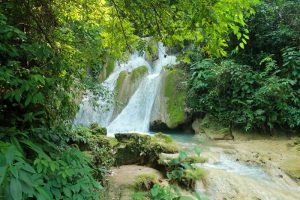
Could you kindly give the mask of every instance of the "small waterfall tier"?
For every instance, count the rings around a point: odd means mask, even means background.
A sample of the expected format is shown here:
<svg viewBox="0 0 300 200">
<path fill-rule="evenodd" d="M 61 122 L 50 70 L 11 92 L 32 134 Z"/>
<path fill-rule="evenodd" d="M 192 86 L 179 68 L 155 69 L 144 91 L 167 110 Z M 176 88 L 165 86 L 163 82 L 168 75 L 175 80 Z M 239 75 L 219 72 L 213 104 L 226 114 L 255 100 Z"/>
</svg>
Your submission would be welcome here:
<svg viewBox="0 0 300 200">
<path fill-rule="evenodd" d="M 145 55 L 141 56 L 136 53 L 132 54 L 127 62 L 119 64 L 114 70 L 114 72 L 105 80 L 103 84 L 110 92 L 114 91 L 120 72 L 125 70 L 129 72 L 138 67 L 143 66 L 147 66 L 149 72 L 147 76 L 143 79 L 125 107 L 112 121 L 112 117 L 114 109 L 114 104 L 107 104 L 103 97 L 99 97 L 98 101 L 99 107 L 95 111 L 89 101 L 91 94 L 87 94 L 83 99 L 80 105 L 80 109 L 76 116 L 74 123 L 76 125 L 81 125 L 88 126 L 92 123 L 95 122 L 107 128 L 108 136 L 114 136 L 114 133 L 123 133 L 134 132 L 145 133 L 149 132 L 150 117 L 154 101 L 158 92 L 157 93 L 161 80 L 161 72 L 164 66 L 176 64 L 176 57 L 167 55 L 166 50 L 162 43 L 158 42 L 158 59 L 151 64 L 145 60 Z"/>
</svg>

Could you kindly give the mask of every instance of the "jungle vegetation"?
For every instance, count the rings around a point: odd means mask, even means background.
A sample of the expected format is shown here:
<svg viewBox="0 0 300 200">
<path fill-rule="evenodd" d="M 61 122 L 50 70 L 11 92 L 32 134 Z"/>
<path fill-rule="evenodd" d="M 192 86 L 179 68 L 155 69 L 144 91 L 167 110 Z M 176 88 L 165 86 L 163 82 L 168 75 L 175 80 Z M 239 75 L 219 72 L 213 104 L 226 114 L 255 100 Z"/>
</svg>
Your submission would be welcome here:
<svg viewBox="0 0 300 200">
<path fill-rule="evenodd" d="M 94 166 L 89 157 L 80 150 L 76 144 L 87 140 L 90 134 L 88 130 L 72 130 L 72 121 L 78 109 L 78 96 L 88 89 L 99 95 L 107 95 L 105 89 L 92 84 L 109 59 L 125 60 L 134 49 L 143 49 L 145 45 L 142 37 L 152 37 L 170 46 L 180 46 L 182 50 L 182 60 L 187 64 L 190 77 L 189 105 L 196 114 L 210 114 L 221 121 L 228 120 L 230 124 L 242 126 L 246 129 L 273 127 L 299 128 L 300 120 L 300 100 L 299 5 L 299 0 L 276 1 L 264 0 L 260 2 L 256 0 L 201 0 L 186 1 L 174 0 L 64 0 L 5 0 L 0 2 L 0 156 L 0 198 L 17 200 L 22 199 L 100 199 L 102 175 L 111 165 L 109 149 L 95 149 L 102 157 L 101 168 Z"/>
</svg>

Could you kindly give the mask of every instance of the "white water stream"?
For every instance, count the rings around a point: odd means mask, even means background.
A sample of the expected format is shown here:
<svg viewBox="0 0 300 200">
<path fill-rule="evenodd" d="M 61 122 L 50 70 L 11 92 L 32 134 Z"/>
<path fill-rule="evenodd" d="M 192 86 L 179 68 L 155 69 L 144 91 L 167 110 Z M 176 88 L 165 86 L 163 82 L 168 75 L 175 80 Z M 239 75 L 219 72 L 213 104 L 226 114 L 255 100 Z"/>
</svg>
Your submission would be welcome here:
<svg viewBox="0 0 300 200">
<path fill-rule="evenodd" d="M 109 103 L 100 95 L 98 99 L 99 108 L 94 109 L 89 100 L 91 97 L 91 95 L 89 92 L 83 99 L 80 105 L 80 109 L 75 118 L 74 123 L 76 125 L 90 126 L 90 124 L 95 122 L 99 124 L 103 127 L 107 127 L 110 122 L 113 112 L 114 106 L 113 108 L 113 103 Z M 150 69 L 149 63 L 145 60 L 143 56 L 141 56 L 136 52 L 130 56 L 128 61 L 125 63 L 117 64 L 113 72 L 102 84 L 106 87 L 109 92 L 113 92 L 115 88 L 116 82 L 119 76 L 120 72 L 125 70 L 129 72 L 136 68 L 140 66 L 146 66 Z"/>
</svg>

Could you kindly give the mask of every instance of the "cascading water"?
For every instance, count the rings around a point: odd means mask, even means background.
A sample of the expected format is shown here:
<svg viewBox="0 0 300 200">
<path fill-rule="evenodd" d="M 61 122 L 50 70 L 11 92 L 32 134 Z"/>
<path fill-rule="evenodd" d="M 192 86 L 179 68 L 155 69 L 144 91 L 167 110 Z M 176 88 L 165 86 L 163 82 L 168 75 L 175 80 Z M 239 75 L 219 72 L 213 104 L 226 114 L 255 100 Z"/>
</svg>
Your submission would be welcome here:
<svg viewBox="0 0 300 200">
<path fill-rule="evenodd" d="M 149 132 L 150 117 L 153 105 L 161 79 L 161 72 L 164 66 L 176 64 L 176 57 L 166 55 L 166 50 L 162 43 L 158 42 L 158 59 L 154 61 L 152 66 L 146 61 L 145 56 L 139 56 L 137 52 L 130 56 L 128 62 L 123 63 L 116 67 L 113 73 L 104 81 L 103 85 L 107 87 L 109 91 L 113 92 L 118 78 L 121 71 L 125 70 L 129 72 L 138 67 L 143 66 L 148 66 L 149 73 L 140 84 L 136 91 L 130 99 L 127 105 L 115 119 L 111 122 L 112 115 L 114 109 L 113 104 L 107 105 L 106 101 L 100 96 L 97 103 L 101 106 L 94 111 L 93 107 L 89 102 L 90 95 L 85 96 L 80 106 L 80 109 L 76 116 L 74 123 L 76 125 L 82 125 L 87 126 L 94 122 L 96 122 L 102 126 L 107 128 L 108 136 L 114 136 L 114 133 L 121 133 L 134 132 L 145 133 Z"/>
<path fill-rule="evenodd" d="M 93 106 L 88 100 L 92 97 L 89 92 L 83 99 L 80 105 L 80 109 L 75 118 L 74 123 L 76 125 L 81 125 L 88 126 L 92 123 L 96 122 L 97 123 L 104 127 L 108 126 L 112 116 L 114 108 L 113 103 L 106 101 L 103 96 L 99 96 L 98 103 L 99 107 L 95 108 Z M 142 66 L 146 66 L 150 69 L 149 63 L 145 60 L 143 56 L 141 56 L 137 53 L 133 53 L 130 57 L 126 63 L 122 63 L 116 66 L 112 74 L 103 82 L 103 86 L 107 88 L 108 92 L 112 92 L 115 88 L 116 82 L 119 76 L 120 72 L 125 70 L 130 72 L 137 67 Z"/>
<path fill-rule="evenodd" d="M 160 76 L 163 66 L 169 65 L 176 64 L 176 57 L 166 55 L 166 51 L 162 43 L 158 43 L 159 54 L 159 58 L 155 61 L 152 69 L 147 77 L 143 80 L 134 94 L 130 99 L 128 104 L 116 118 L 115 120 L 111 122 L 107 128 L 108 136 L 112 136 L 116 133 L 136 132 L 145 133 L 149 132 L 149 126 L 151 113 L 153 105 L 157 92 L 160 82 L 161 76 Z"/>
</svg>

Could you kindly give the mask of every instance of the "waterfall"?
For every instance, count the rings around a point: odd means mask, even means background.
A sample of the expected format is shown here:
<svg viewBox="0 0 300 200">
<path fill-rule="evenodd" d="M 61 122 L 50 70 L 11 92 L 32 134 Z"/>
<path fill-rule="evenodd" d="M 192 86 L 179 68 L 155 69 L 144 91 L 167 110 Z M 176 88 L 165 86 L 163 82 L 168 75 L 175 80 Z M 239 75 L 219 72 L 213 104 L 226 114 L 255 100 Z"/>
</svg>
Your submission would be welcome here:
<svg viewBox="0 0 300 200">
<path fill-rule="evenodd" d="M 96 122 L 102 126 L 106 127 L 108 132 L 108 136 L 114 136 L 114 133 L 123 133 L 134 132 L 145 133 L 149 132 L 150 117 L 155 98 L 161 81 L 161 72 L 164 66 L 176 64 L 176 57 L 172 56 L 166 55 L 166 49 L 160 41 L 158 44 L 158 59 L 153 62 L 152 66 L 147 62 L 144 55 L 140 56 L 136 53 L 130 56 L 130 58 L 128 62 L 120 64 L 108 78 L 103 83 L 110 91 L 114 90 L 118 77 L 121 71 L 126 70 L 129 72 L 135 68 L 143 65 L 148 67 L 149 73 L 142 81 L 124 109 L 121 112 L 112 122 L 111 120 L 114 107 L 110 106 L 108 110 L 99 109 L 94 111 L 89 103 L 88 104 L 89 95 L 86 96 L 80 106 L 80 111 L 76 114 L 75 124 L 79 124 L 87 126 L 92 122 Z M 99 97 L 99 101 L 100 105 L 104 103 L 103 98 Z"/>
<path fill-rule="evenodd" d="M 108 126 L 112 116 L 114 108 L 114 104 L 105 100 L 103 96 L 99 96 L 97 103 L 98 103 L 99 107 L 95 108 L 93 106 L 89 101 L 92 95 L 89 91 L 83 98 L 82 102 L 81 102 L 79 111 L 76 115 L 74 122 L 74 125 L 78 125 L 89 126 L 90 124 L 95 122 L 104 127 Z M 150 70 L 150 65 L 144 58 L 144 56 L 141 56 L 136 52 L 130 56 L 127 62 L 116 65 L 116 66 L 113 72 L 102 84 L 108 91 L 112 93 L 114 91 L 118 77 L 119 77 L 120 72 L 125 70 L 129 72 L 136 68 L 140 66 L 147 66 Z"/>
<path fill-rule="evenodd" d="M 107 128 L 109 136 L 113 136 L 114 133 L 118 133 L 135 132 L 145 133 L 149 132 L 150 117 L 154 101 L 157 94 L 157 91 L 160 84 L 161 77 L 160 75 L 163 67 L 167 65 L 171 65 L 176 63 L 176 57 L 166 55 L 166 50 L 162 43 L 158 43 L 159 55 L 158 60 L 154 61 L 153 67 L 148 76 L 143 80 L 134 94 L 129 101 L 127 105 L 117 117 L 111 122 Z"/>
</svg>

